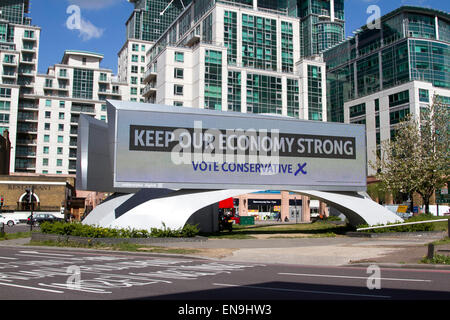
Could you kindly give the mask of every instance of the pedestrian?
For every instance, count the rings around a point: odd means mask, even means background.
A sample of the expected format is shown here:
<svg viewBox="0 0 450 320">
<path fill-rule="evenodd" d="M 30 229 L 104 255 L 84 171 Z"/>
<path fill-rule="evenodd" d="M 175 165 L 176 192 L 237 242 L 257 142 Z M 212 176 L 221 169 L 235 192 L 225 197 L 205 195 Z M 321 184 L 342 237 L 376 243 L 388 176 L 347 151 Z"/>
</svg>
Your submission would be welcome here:
<svg viewBox="0 0 450 320">
<path fill-rule="evenodd" d="M 278 223 L 278 221 L 281 222 L 282 222 L 281 213 L 280 211 L 278 214 L 277 221 Z"/>
</svg>

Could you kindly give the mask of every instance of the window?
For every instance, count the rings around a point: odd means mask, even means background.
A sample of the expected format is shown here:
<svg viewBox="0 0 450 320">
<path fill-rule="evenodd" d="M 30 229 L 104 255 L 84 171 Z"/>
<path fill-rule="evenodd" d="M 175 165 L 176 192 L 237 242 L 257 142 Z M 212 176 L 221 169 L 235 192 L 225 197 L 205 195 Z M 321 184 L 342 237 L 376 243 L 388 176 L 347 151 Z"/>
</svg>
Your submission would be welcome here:
<svg viewBox="0 0 450 320">
<path fill-rule="evenodd" d="M 135 84 L 136 86 L 137 82 L 137 77 L 131 77 L 131 84 Z"/>
<path fill-rule="evenodd" d="M 62 147 L 58 147 L 57 150 L 57 154 L 59 155 L 63 154 L 63 148 Z"/>
<path fill-rule="evenodd" d="M 183 86 L 181 85 L 174 85 L 174 95 L 183 95 Z"/>
<path fill-rule="evenodd" d="M 184 62 L 184 53 L 182 52 L 175 52 L 175 61 L 178 62 Z"/>
<path fill-rule="evenodd" d="M 145 45 L 141 45 L 141 51 L 145 52 L 146 46 Z"/>
<path fill-rule="evenodd" d="M 44 146 L 43 149 L 43 153 L 45 154 L 49 154 L 49 147 L 48 146 Z"/>
<path fill-rule="evenodd" d="M 9 88 L 0 88 L 0 97 L 4 97 L 9 98 L 11 97 L 11 89 Z"/>
<path fill-rule="evenodd" d="M 51 100 L 46 100 L 45 106 L 50 107 L 51 107 Z"/>
<path fill-rule="evenodd" d="M 132 62 L 138 62 L 138 55 L 132 55 Z"/>
<path fill-rule="evenodd" d="M 62 136 L 58 136 L 57 141 L 59 143 L 63 143 L 64 141 L 64 137 Z"/>
<path fill-rule="evenodd" d="M 27 38 L 33 39 L 34 37 L 34 31 L 32 30 L 25 30 L 24 33 L 24 37 Z"/>
<path fill-rule="evenodd" d="M 59 104 L 60 108 L 65 108 L 65 101 L 60 101 Z"/>
<path fill-rule="evenodd" d="M 59 113 L 59 118 L 60 120 L 64 120 L 65 116 L 65 114 L 63 113 Z"/>
<path fill-rule="evenodd" d="M 44 126 L 44 130 L 50 130 L 50 123 L 45 123 Z"/>
<path fill-rule="evenodd" d="M 45 82 L 45 87 L 49 87 L 49 88 L 53 87 L 53 83 L 52 79 L 46 79 Z"/>
<path fill-rule="evenodd" d="M 132 51 L 136 51 L 135 52 L 139 51 L 139 45 L 137 44 L 132 44 Z"/>
<path fill-rule="evenodd" d="M 84 56 L 82 59 L 82 64 L 85 65 L 86 65 L 87 61 L 87 60 Z"/>
<path fill-rule="evenodd" d="M 0 101 L 0 110 L 10 110 L 10 101 Z"/>
<path fill-rule="evenodd" d="M 425 89 L 419 89 L 419 100 L 422 102 L 429 102 L 429 91 Z"/>
<path fill-rule="evenodd" d="M 0 123 L 9 123 L 9 114 L 0 114 Z"/>
<path fill-rule="evenodd" d="M 106 116 L 105 115 L 101 115 L 100 120 L 105 121 L 106 121 Z"/>
<path fill-rule="evenodd" d="M 50 111 L 46 111 L 45 113 L 45 117 L 46 119 L 50 119 L 51 117 L 51 112 Z"/>
<path fill-rule="evenodd" d="M 48 170 L 42 170 L 43 175 L 44 174 L 48 174 Z"/>
<path fill-rule="evenodd" d="M 101 107 L 101 111 L 106 111 L 106 107 L 107 108 L 105 104 L 102 104 Z"/>
<path fill-rule="evenodd" d="M 64 131 L 64 124 L 58 124 L 58 131 Z"/>
<path fill-rule="evenodd" d="M 133 87 L 131 87 L 130 90 L 130 94 L 133 95 L 137 95 L 137 88 Z"/>
<path fill-rule="evenodd" d="M 61 167 L 63 164 L 63 160 L 61 159 L 57 159 L 57 164 L 55 164 L 59 167 Z"/>
<path fill-rule="evenodd" d="M 44 135 L 44 142 L 49 142 L 50 138 L 50 136 L 48 135 Z"/>
<path fill-rule="evenodd" d="M 183 79 L 184 75 L 184 70 L 180 68 L 175 68 L 174 71 L 174 78 L 179 79 Z"/>
<path fill-rule="evenodd" d="M 48 161 L 49 163 L 48 158 L 43 158 L 43 163 L 42 161 L 43 166 L 48 166 Z"/>
<path fill-rule="evenodd" d="M 144 63 L 145 63 L 145 56 L 141 56 L 141 62 Z"/>
<path fill-rule="evenodd" d="M 65 69 L 60 69 L 59 76 L 62 77 L 67 77 L 67 70 Z"/>
<path fill-rule="evenodd" d="M 183 106 L 183 102 L 179 101 L 174 101 L 173 105 L 176 106 Z"/>
<path fill-rule="evenodd" d="M 138 66 L 131 66 L 131 73 L 138 73 Z"/>
</svg>

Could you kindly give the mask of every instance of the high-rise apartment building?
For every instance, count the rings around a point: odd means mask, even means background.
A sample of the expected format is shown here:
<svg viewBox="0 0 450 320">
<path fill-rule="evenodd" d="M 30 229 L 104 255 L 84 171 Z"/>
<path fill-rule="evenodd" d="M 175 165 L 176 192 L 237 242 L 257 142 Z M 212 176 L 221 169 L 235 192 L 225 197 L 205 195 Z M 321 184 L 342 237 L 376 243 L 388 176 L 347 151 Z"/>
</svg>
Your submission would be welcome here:
<svg viewBox="0 0 450 320">
<path fill-rule="evenodd" d="M 192 0 L 129 0 L 129 2 L 134 4 L 135 8 L 126 23 L 126 40 L 118 55 L 118 77 L 121 82 L 127 82 L 130 86 L 130 101 L 134 101 L 143 102 L 145 97 L 141 96 L 145 86 L 143 82 L 143 78 L 147 64 L 146 57 L 146 52 L 179 15 L 190 2 Z"/>
<path fill-rule="evenodd" d="M 344 20 L 344 0 L 288 0 L 289 11 L 290 15 L 294 15 L 300 18 L 301 24 L 301 35 L 302 39 L 301 52 L 301 57 L 306 57 L 320 53 L 345 39 Z"/>
<path fill-rule="evenodd" d="M 107 122 L 106 99 L 128 100 L 128 84 L 119 82 L 110 69 L 101 69 L 100 64 L 103 58 L 102 54 L 84 51 L 66 50 L 60 63 L 48 68 L 47 74 L 37 74 L 34 86 L 34 94 L 25 95 L 23 109 L 19 114 L 18 134 L 33 134 L 34 139 L 25 145 L 18 139 L 16 150 L 16 172 L 29 172 L 43 174 L 76 174 L 78 120 L 81 114 L 85 114 Z"/>
<path fill-rule="evenodd" d="M 194 0 L 169 28 L 165 31 L 148 53 L 148 66 L 144 79 L 147 84 L 143 92 L 146 101 L 161 104 L 239 112 L 276 114 L 305 119 L 326 121 L 326 108 L 325 65 L 319 56 L 301 59 L 300 19 L 289 15 L 287 10 L 278 11 L 271 9 L 257 7 L 255 1 L 251 4 L 243 3 L 249 1 L 214 1 Z"/>
<path fill-rule="evenodd" d="M 381 141 L 389 139 L 395 135 L 396 125 L 409 114 L 420 117 L 420 113 L 431 103 L 435 95 L 439 95 L 441 100 L 450 105 L 450 17 L 448 13 L 426 8 L 404 6 L 381 17 L 380 28 L 361 27 L 354 36 L 324 52 L 324 59 L 327 64 L 327 100 L 329 121 L 365 124 L 367 133 L 368 159 L 374 162 L 376 153 L 380 148 Z M 369 174 L 374 174 L 373 170 L 369 168 Z"/>
<path fill-rule="evenodd" d="M 30 155 L 35 154 L 36 131 L 28 130 L 30 124 L 24 123 L 23 109 L 27 103 L 26 96 L 34 94 L 38 65 L 40 32 L 40 28 L 31 25 L 31 20 L 27 15 L 29 11 L 29 0 L 16 0 L 14 1 L 1 1 L 0 6 L 0 60 L 1 64 L 0 91 L 0 132 L 8 129 L 11 143 L 13 147 L 11 151 L 10 172 L 14 172 L 17 165 L 25 167 L 36 160 Z M 22 150 L 29 150 L 28 156 L 24 155 Z M 36 115 L 38 111 L 34 110 L 29 112 Z"/>
</svg>

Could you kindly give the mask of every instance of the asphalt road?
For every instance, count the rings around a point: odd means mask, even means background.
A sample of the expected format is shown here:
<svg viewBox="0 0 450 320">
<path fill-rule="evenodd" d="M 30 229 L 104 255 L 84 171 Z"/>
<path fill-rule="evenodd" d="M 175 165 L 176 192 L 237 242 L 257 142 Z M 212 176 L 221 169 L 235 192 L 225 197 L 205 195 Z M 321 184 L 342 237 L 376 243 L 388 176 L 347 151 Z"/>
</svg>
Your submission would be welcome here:
<svg viewBox="0 0 450 320">
<path fill-rule="evenodd" d="M 392 300 L 429 299 L 433 300 L 450 299 L 450 270 L 430 270 L 385 268 L 370 270 L 364 267 L 330 267 L 264 264 L 243 263 L 149 254 L 92 251 L 79 249 L 4 247 L 0 247 L 0 300 L 109 300 L 124 299 L 191 300 L 258 300 L 262 305 L 277 300 L 370 300 L 383 301 Z"/>
</svg>

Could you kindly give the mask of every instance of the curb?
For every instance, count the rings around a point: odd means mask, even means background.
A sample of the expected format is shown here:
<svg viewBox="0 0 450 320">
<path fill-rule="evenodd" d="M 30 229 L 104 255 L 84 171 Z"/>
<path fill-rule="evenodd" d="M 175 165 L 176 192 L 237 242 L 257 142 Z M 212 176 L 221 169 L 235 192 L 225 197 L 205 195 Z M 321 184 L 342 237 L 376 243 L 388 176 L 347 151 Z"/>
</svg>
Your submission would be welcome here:
<svg viewBox="0 0 450 320">
<path fill-rule="evenodd" d="M 434 231 L 412 232 L 390 232 L 378 233 L 358 232 L 351 231 L 346 233 L 345 234 L 345 235 L 350 237 L 371 238 L 408 238 L 419 237 L 426 238 L 428 237 L 433 238 L 442 234 L 442 235 L 447 232 L 443 231 Z"/>
<path fill-rule="evenodd" d="M 356 263 L 344 265 L 344 267 L 351 267 L 355 266 L 366 267 L 373 265 L 375 265 L 381 268 L 388 268 L 409 269 L 431 269 L 450 270 L 450 265 L 430 264 L 410 264 L 388 263 L 381 263 L 373 262 L 371 263 Z"/>
</svg>

